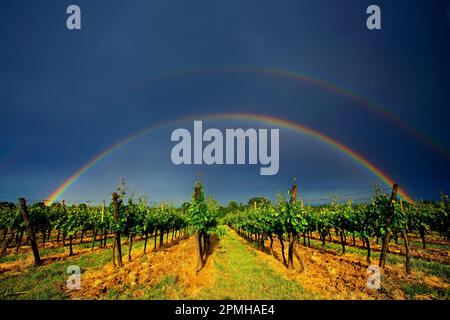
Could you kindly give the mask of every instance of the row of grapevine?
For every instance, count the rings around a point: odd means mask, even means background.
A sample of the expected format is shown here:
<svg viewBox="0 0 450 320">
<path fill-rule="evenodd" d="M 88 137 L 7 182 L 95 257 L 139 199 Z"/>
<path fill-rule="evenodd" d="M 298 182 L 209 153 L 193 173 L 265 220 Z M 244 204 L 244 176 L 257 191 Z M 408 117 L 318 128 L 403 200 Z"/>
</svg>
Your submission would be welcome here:
<svg viewBox="0 0 450 320">
<path fill-rule="evenodd" d="M 100 206 L 89 206 L 83 203 L 67 206 L 64 201 L 47 206 L 41 202 L 26 206 L 24 201 L 24 207 L 10 203 L 0 203 L 0 229 L 2 236 L 0 258 L 4 255 L 15 239 L 16 253 L 22 244 L 32 244 L 36 242 L 36 234 L 41 239 L 43 248 L 50 241 L 52 236 L 57 245 L 61 242 L 63 246 L 68 246 L 68 256 L 74 255 L 74 240 L 78 239 L 81 244 L 89 235 L 92 242 L 91 249 L 98 243 L 101 248 L 106 248 L 107 240 L 112 238 L 113 264 L 122 266 L 121 237 L 126 237 L 128 241 L 128 260 L 131 261 L 131 252 L 136 236 L 144 240 L 144 254 L 146 253 L 148 239 L 153 236 L 154 240 L 153 250 L 156 250 L 159 242 L 159 247 L 163 246 L 165 236 L 168 243 L 169 237 L 176 238 L 182 235 L 186 236 L 191 230 L 195 232 L 198 248 L 198 255 L 199 259 L 196 268 L 197 272 L 201 269 L 211 249 L 211 235 L 216 232 L 218 223 L 217 216 L 219 209 L 219 203 L 211 198 L 205 199 L 202 186 L 198 181 L 194 189 L 192 203 L 184 203 L 181 207 L 177 208 L 169 203 L 162 202 L 159 206 L 153 207 L 149 206 L 143 197 L 135 201 L 133 196 L 126 198 L 126 193 L 123 183 L 112 195 L 112 200 L 108 206 L 104 203 Z M 25 207 L 30 222 L 28 231 L 22 211 Z M 35 261 L 36 266 L 40 264 L 39 256 Z"/>
<path fill-rule="evenodd" d="M 205 199 L 203 188 L 200 182 L 197 182 L 195 186 L 192 198 L 192 204 L 189 209 L 189 216 L 188 220 L 195 230 L 195 238 L 197 250 L 197 261 L 195 269 L 197 273 L 202 269 L 206 261 L 207 256 L 210 254 L 211 246 L 211 235 L 217 232 L 218 228 L 218 218 L 219 208 L 218 203 L 210 199 L 209 204 Z"/>
<path fill-rule="evenodd" d="M 45 242 L 50 240 L 52 232 L 58 245 L 61 241 L 63 246 L 68 246 L 69 256 L 74 255 L 73 241 L 78 235 L 79 243 L 83 243 L 83 237 L 90 233 L 92 240 L 92 250 L 96 241 L 101 247 L 105 247 L 108 237 L 117 232 L 128 238 L 130 244 L 128 258 L 131 259 L 131 249 L 135 237 L 139 236 L 145 239 L 144 252 L 145 253 L 149 236 L 154 235 L 155 239 L 154 250 L 157 246 L 157 234 L 159 238 L 159 246 L 163 245 L 165 234 L 168 239 L 170 232 L 174 235 L 187 232 L 187 210 L 177 209 L 170 205 L 162 203 L 160 207 L 149 207 L 142 199 L 137 202 L 130 198 L 127 204 L 119 200 L 119 210 L 118 221 L 114 222 L 114 207 L 113 203 L 109 206 L 92 207 L 85 204 L 66 206 L 64 202 L 52 204 L 51 206 L 46 206 L 42 203 L 37 203 L 28 207 L 29 217 L 31 224 L 31 234 L 36 235 L 41 235 L 42 243 L 45 247 Z M 7 247 L 16 239 L 16 252 L 20 246 L 29 242 L 29 235 L 24 242 L 24 237 L 27 233 L 23 218 L 20 212 L 20 207 L 12 204 L 1 204 L 0 208 L 2 237 L 2 246 L 1 257 L 5 254 Z"/>
<path fill-rule="evenodd" d="M 269 250 L 273 252 L 273 242 L 276 237 L 280 242 L 283 261 L 287 266 L 293 268 L 293 255 L 297 257 L 302 268 L 302 261 L 296 250 L 295 243 L 301 243 L 302 237 L 304 246 L 310 245 L 310 239 L 313 234 L 318 234 L 323 246 L 333 233 L 340 239 L 343 254 L 349 237 L 353 238 L 355 244 L 355 237 L 361 239 L 367 251 L 367 261 L 371 262 L 371 252 L 370 239 L 382 240 L 382 246 L 379 266 L 384 267 L 389 241 L 392 237 L 397 241 L 398 235 L 404 239 L 406 255 L 406 268 L 409 273 L 409 250 L 408 233 L 419 232 L 425 248 L 425 234 L 431 231 L 439 233 L 442 237 L 449 239 L 450 202 L 448 196 L 443 195 L 438 203 L 427 202 L 407 203 L 398 200 L 396 194 L 399 187 L 395 184 L 391 196 L 383 194 L 377 190 L 374 196 L 369 203 L 354 205 L 351 200 L 346 203 L 341 203 L 334 201 L 324 206 L 312 206 L 304 205 L 302 201 L 297 201 L 297 186 L 296 182 L 288 193 L 290 198 L 287 200 L 280 196 L 276 206 L 264 201 L 257 206 L 256 202 L 241 210 L 235 210 L 226 216 L 226 223 L 243 235 L 263 246 L 266 240 L 270 240 Z M 288 255 L 286 259 L 284 241 L 288 241 Z"/>
</svg>

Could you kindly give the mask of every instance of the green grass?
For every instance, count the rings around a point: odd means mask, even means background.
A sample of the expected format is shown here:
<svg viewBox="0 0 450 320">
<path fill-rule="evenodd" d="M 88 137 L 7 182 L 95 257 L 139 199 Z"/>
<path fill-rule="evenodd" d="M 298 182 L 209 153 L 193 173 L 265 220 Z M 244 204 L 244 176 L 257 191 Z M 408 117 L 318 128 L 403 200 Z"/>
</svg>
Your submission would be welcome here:
<svg viewBox="0 0 450 320">
<path fill-rule="evenodd" d="M 431 296 L 431 298 L 442 300 L 446 300 L 449 299 L 450 295 L 450 289 L 438 288 L 434 287 L 430 287 L 423 284 L 407 284 L 402 288 L 404 292 L 408 295 L 410 299 L 417 299 L 416 295 L 426 295 Z"/>
<path fill-rule="evenodd" d="M 183 288 L 178 284 L 174 275 L 168 275 L 159 281 L 157 284 L 152 286 L 144 285 L 131 286 L 127 284 L 120 289 L 114 288 L 109 289 L 106 295 L 106 299 L 113 300 L 133 300 L 137 299 L 152 300 L 182 299 L 183 299 Z M 143 291 L 143 296 L 136 297 L 135 293 L 139 291 Z"/>
<path fill-rule="evenodd" d="M 305 291 L 303 287 L 295 281 L 286 279 L 276 272 L 263 260 L 257 257 L 257 253 L 252 249 L 247 247 L 232 234 L 229 232 L 222 237 L 217 249 L 215 260 L 216 276 L 215 285 L 211 288 L 206 288 L 201 291 L 198 298 L 203 299 L 314 299 L 316 297 Z"/>
<path fill-rule="evenodd" d="M 11 262 L 13 262 L 19 260 L 24 260 L 30 256 L 32 255 L 31 250 L 27 253 L 20 253 L 16 254 L 15 252 L 11 254 L 0 259 L 0 263 Z M 41 249 L 41 246 L 39 246 L 39 253 L 41 257 L 44 257 L 48 255 L 62 253 L 69 250 L 68 247 L 62 247 L 45 249 Z"/>
<path fill-rule="evenodd" d="M 445 244 L 427 243 L 426 244 L 426 249 L 430 248 L 437 249 L 446 250 L 450 250 L 450 245 Z M 422 249 L 422 242 L 420 241 L 409 241 L 410 245 L 415 248 Z M 399 244 L 402 245 L 403 243 L 403 241 L 399 240 Z"/>
<path fill-rule="evenodd" d="M 176 282 L 176 277 L 172 275 L 168 275 L 161 280 L 158 284 L 149 288 L 145 288 L 144 300 L 145 299 L 159 300 L 164 299 L 183 299 L 183 288 Z"/>
</svg>

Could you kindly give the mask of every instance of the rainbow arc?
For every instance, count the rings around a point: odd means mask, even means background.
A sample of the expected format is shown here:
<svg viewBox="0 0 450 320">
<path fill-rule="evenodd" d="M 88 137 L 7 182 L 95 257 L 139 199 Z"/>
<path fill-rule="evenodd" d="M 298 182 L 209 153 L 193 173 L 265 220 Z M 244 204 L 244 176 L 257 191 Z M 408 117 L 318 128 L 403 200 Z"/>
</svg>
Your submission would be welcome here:
<svg viewBox="0 0 450 320">
<path fill-rule="evenodd" d="M 383 182 L 390 187 L 394 184 L 394 180 L 391 178 L 367 159 L 356 151 L 336 140 L 316 130 L 292 121 L 284 119 L 266 115 L 247 113 L 217 113 L 185 117 L 165 122 L 148 127 L 119 141 L 101 152 L 80 168 L 54 190 L 48 197 L 45 204 L 49 205 L 61 198 L 62 194 L 82 176 L 86 172 L 95 165 L 112 153 L 131 142 L 149 133 L 159 129 L 184 123 L 189 121 L 200 120 L 223 121 L 221 120 L 249 121 L 274 126 L 297 133 L 299 133 L 320 141 L 338 150 L 352 159 L 371 172 Z M 407 201 L 411 202 L 413 201 L 403 188 L 399 188 L 399 195 Z"/>
</svg>

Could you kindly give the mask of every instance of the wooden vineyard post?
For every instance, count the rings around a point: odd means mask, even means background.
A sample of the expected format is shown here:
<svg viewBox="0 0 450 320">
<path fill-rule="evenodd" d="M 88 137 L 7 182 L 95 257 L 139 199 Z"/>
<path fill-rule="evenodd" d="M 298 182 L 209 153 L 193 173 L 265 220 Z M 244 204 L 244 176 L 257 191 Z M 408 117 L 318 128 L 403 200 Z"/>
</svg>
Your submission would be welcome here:
<svg viewBox="0 0 450 320">
<path fill-rule="evenodd" d="M 121 268 L 123 264 L 122 263 L 121 243 L 120 236 L 120 230 L 116 230 L 115 233 L 115 245 L 117 249 L 117 258 L 118 266 Z M 114 215 L 114 222 L 117 227 L 118 221 L 118 216 L 119 212 L 118 207 L 118 196 L 116 192 L 113 195 Z"/>
<path fill-rule="evenodd" d="M 21 198 L 19 199 L 21 212 L 27 232 L 30 241 L 33 254 L 34 255 L 35 265 L 38 266 L 41 264 L 38 248 L 36 241 L 35 236 L 31 227 L 25 199 Z"/>
<path fill-rule="evenodd" d="M 401 233 L 404 241 L 405 249 L 405 266 L 406 272 L 407 274 L 411 274 L 410 259 L 410 252 L 409 243 L 407 235 L 407 227 L 406 225 L 401 229 Z M 402 200 L 400 200 L 400 204 L 402 212 L 403 213 L 404 213 L 404 209 Z"/>
<path fill-rule="evenodd" d="M 17 233 L 15 233 L 13 229 L 14 222 L 12 222 L 11 226 L 8 228 L 7 226 L 4 231 L 3 229 L 2 246 L 0 252 L 0 258 L 2 258 L 6 253 L 8 247 L 13 240 L 15 237 L 16 239 L 16 253 L 18 250 L 18 244 L 22 239 L 22 235 L 23 231 L 17 231 Z M 17 238 L 19 238 L 19 242 L 18 243 Z M 9 232 L 9 237 L 8 235 Z"/>
<path fill-rule="evenodd" d="M 297 198 L 297 196 L 298 188 L 297 183 L 295 178 L 294 181 L 291 192 L 291 197 L 290 202 L 292 203 L 296 202 Z"/>
<path fill-rule="evenodd" d="M 201 232 L 197 231 L 195 233 L 195 238 L 197 253 L 196 274 L 197 273 L 203 268 L 203 261 L 201 243 L 200 233 Z"/>
<path fill-rule="evenodd" d="M 391 221 L 394 214 L 394 208 L 392 208 L 392 209 L 388 214 L 385 227 L 386 227 L 386 231 L 383 238 L 382 246 L 379 263 L 379 267 L 384 268 L 387 255 L 387 253 L 389 241 L 391 234 Z M 397 195 L 399 187 L 399 185 L 394 183 L 390 199 L 390 203 L 391 203 L 397 200 Z"/>
<path fill-rule="evenodd" d="M 288 236 L 288 240 L 290 240 L 288 252 L 288 264 L 289 268 L 294 269 L 294 253 L 295 247 L 294 249 L 295 244 L 297 241 L 297 234 L 294 230 L 292 233 L 292 237 L 289 237 L 289 234 Z M 290 203 L 293 204 L 297 201 L 297 179 L 294 179 L 294 183 L 292 186 Z"/>
<path fill-rule="evenodd" d="M 197 256 L 197 260 L 196 267 L 195 269 L 197 274 L 203 267 L 204 265 L 203 257 L 202 242 L 202 236 L 199 230 L 195 230 L 195 237 Z M 194 197 L 195 201 L 197 201 L 200 195 L 201 191 L 201 186 L 198 184 L 195 185 Z"/>
<path fill-rule="evenodd" d="M 162 225 L 159 230 L 159 247 L 160 249 L 163 245 L 164 241 L 164 228 Z M 162 201 L 160 206 L 161 210 L 161 213 L 164 214 L 165 210 L 165 205 L 163 201 Z"/>
<path fill-rule="evenodd" d="M 62 237 L 63 248 L 64 247 L 66 246 L 65 242 L 66 232 L 63 228 Z M 62 210 L 65 216 L 67 214 L 66 211 L 65 200 L 62 200 Z"/>
<path fill-rule="evenodd" d="M 2 247 L 0 253 L 0 258 L 2 258 L 6 253 L 7 249 L 9 245 L 12 241 L 15 236 L 15 234 L 12 230 L 8 238 L 7 235 L 8 230 L 5 230 L 5 235 L 3 239 L 3 242 Z"/>
<path fill-rule="evenodd" d="M 116 240 L 114 235 L 112 250 L 112 259 L 113 267 L 116 268 Z"/>
</svg>

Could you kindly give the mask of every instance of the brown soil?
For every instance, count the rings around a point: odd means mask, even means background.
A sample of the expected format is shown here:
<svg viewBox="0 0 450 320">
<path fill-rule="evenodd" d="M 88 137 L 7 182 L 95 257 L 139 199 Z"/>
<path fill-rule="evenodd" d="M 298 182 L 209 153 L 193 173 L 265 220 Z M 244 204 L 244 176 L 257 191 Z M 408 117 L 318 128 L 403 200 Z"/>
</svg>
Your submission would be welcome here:
<svg viewBox="0 0 450 320">
<path fill-rule="evenodd" d="M 407 295 L 400 288 L 410 281 L 416 284 L 422 283 L 432 287 L 443 288 L 450 287 L 441 278 L 428 275 L 422 272 L 416 271 L 409 275 L 405 273 L 404 265 L 388 266 L 382 272 L 382 290 L 368 289 L 366 284 L 368 277 L 367 269 L 369 266 L 364 257 L 353 253 L 339 254 L 331 250 L 305 247 L 301 245 L 296 246 L 298 254 L 303 261 L 304 267 L 301 271 L 299 260 L 295 258 L 294 270 L 288 269 L 283 263 L 280 244 L 278 239 L 274 239 L 274 255 L 270 255 L 269 248 L 270 242 L 266 241 L 264 251 L 251 246 L 253 250 L 257 252 L 259 258 L 266 260 L 273 269 L 300 283 L 306 290 L 317 294 L 320 299 L 408 299 Z M 237 235 L 246 245 L 250 245 L 249 241 Z M 287 241 L 285 241 L 285 253 L 287 259 Z"/>
<path fill-rule="evenodd" d="M 145 289 L 149 287 L 157 285 L 163 278 L 169 275 L 175 277 L 176 284 L 178 284 L 182 291 L 182 295 L 171 286 L 165 287 L 165 296 L 169 299 L 177 299 L 195 296 L 203 287 L 212 285 L 214 280 L 214 274 L 213 259 L 208 259 L 204 268 L 197 275 L 194 270 L 196 261 L 194 236 L 183 240 L 177 240 L 169 247 L 166 246 L 155 252 L 148 252 L 145 256 L 142 251 L 134 251 L 132 255 L 132 260 L 130 263 L 125 256 L 123 268 L 114 268 L 112 263 L 95 270 L 88 270 L 83 274 L 82 283 L 82 288 L 79 290 L 67 291 L 67 294 L 74 299 L 103 299 L 107 298 L 107 292 L 112 288 L 117 292 L 130 292 L 130 288 L 136 288 L 136 290 L 132 290 L 132 299 L 140 299 L 145 298 Z"/>
</svg>

